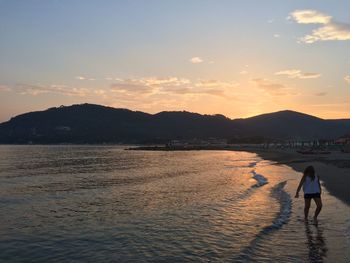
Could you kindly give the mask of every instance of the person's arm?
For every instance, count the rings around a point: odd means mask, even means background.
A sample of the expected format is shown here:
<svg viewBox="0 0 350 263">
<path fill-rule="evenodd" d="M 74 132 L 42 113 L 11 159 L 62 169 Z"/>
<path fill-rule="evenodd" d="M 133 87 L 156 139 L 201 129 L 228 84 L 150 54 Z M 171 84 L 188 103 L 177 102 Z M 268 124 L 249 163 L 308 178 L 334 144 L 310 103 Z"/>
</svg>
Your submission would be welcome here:
<svg viewBox="0 0 350 263">
<path fill-rule="evenodd" d="M 303 184 L 304 184 L 305 179 L 305 175 L 303 175 L 302 179 L 301 179 L 298 187 L 296 193 L 295 198 L 298 198 L 299 197 L 299 193 Z"/>
<path fill-rule="evenodd" d="M 320 182 L 320 177 L 318 175 L 318 182 L 320 191 L 320 195 L 322 192 L 322 190 Z"/>
</svg>

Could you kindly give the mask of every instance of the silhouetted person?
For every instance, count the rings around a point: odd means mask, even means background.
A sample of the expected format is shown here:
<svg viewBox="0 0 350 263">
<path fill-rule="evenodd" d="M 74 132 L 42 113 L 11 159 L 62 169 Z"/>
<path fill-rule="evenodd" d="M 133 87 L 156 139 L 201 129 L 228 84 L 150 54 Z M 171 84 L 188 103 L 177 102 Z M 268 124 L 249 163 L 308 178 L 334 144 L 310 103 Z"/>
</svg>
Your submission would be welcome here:
<svg viewBox="0 0 350 263">
<path fill-rule="evenodd" d="M 317 222 L 317 218 L 322 208 L 321 191 L 321 187 L 320 183 L 319 178 L 315 173 L 315 170 L 313 166 L 308 166 L 304 171 L 303 176 L 300 182 L 296 192 L 295 198 L 298 198 L 301 187 L 303 187 L 305 204 L 304 211 L 305 221 L 309 220 L 308 219 L 309 210 L 312 198 L 315 202 L 317 207 L 315 211 L 314 218 L 314 222 L 317 226 L 318 220 Z"/>
</svg>

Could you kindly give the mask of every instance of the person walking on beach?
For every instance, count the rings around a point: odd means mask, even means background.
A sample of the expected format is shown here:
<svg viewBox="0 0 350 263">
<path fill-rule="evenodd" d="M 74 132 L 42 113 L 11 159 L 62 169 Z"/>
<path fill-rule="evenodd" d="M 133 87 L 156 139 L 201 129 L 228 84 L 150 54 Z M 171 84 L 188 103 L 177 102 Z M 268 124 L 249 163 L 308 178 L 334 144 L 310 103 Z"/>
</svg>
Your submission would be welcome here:
<svg viewBox="0 0 350 263">
<path fill-rule="evenodd" d="M 321 191 L 321 187 L 320 183 L 319 178 L 320 177 L 315 174 L 315 170 L 313 166 L 308 166 L 304 171 L 302 179 L 301 179 L 298 187 L 296 193 L 295 198 L 298 198 L 301 187 L 303 187 L 305 204 L 304 210 L 305 222 L 307 222 L 308 218 L 309 210 L 312 198 L 315 202 L 317 207 L 316 208 L 314 216 L 314 222 L 316 226 L 318 222 L 317 218 L 322 208 Z"/>
</svg>

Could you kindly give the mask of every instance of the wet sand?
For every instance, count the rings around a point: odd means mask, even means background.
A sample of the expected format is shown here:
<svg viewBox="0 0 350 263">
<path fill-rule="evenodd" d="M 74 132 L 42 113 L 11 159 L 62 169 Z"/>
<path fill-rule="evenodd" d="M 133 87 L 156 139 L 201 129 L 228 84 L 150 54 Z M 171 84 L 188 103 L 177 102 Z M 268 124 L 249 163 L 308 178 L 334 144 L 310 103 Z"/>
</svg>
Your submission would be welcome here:
<svg viewBox="0 0 350 263">
<path fill-rule="evenodd" d="M 349 193 L 350 179 L 350 153 L 334 152 L 326 155 L 322 154 L 316 155 L 304 155 L 292 150 L 281 150 L 245 149 L 245 150 L 254 152 L 264 159 L 274 161 L 279 164 L 284 164 L 289 166 L 298 172 L 302 173 L 306 166 L 311 165 L 315 167 L 317 173 L 321 178 L 323 186 L 333 195 L 348 205 L 350 205 L 350 197 Z"/>
</svg>

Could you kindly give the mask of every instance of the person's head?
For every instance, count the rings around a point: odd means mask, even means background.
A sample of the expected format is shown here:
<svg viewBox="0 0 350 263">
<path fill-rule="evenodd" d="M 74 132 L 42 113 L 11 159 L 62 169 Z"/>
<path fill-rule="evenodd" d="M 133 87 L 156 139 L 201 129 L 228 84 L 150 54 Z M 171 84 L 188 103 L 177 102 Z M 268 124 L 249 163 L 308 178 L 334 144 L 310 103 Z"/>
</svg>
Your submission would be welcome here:
<svg viewBox="0 0 350 263">
<path fill-rule="evenodd" d="M 315 170 L 313 166 L 309 166 L 307 167 L 306 167 L 303 174 L 305 175 L 303 176 L 309 176 L 313 181 L 315 177 Z"/>
</svg>

